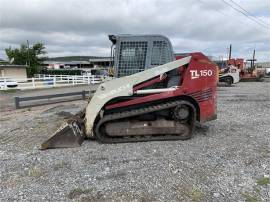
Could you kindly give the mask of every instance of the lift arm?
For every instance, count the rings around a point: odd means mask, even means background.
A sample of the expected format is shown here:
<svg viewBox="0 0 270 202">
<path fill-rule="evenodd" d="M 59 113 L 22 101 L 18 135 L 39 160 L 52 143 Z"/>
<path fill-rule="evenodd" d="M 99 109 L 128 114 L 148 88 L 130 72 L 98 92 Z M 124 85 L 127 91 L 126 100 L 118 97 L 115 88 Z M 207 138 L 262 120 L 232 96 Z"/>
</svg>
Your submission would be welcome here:
<svg viewBox="0 0 270 202">
<path fill-rule="evenodd" d="M 42 143 L 41 149 L 73 147 L 79 146 L 85 140 L 85 136 L 94 138 L 93 131 L 93 126 L 96 118 L 100 113 L 102 116 L 102 109 L 107 102 L 114 98 L 124 96 L 130 96 L 134 94 L 142 94 L 163 92 L 164 90 L 169 91 L 175 90 L 177 87 L 174 88 L 160 89 L 136 90 L 135 93 L 133 87 L 143 82 L 164 74 L 172 70 L 187 64 L 190 62 L 191 56 L 178 60 L 159 66 L 128 76 L 108 81 L 100 85 L 92 98 L 87 106 L 85 112 L 84 110 L 75 115 L 66 122 L 62 127 L 57 130 L 51 138 Z"/>
</svg>

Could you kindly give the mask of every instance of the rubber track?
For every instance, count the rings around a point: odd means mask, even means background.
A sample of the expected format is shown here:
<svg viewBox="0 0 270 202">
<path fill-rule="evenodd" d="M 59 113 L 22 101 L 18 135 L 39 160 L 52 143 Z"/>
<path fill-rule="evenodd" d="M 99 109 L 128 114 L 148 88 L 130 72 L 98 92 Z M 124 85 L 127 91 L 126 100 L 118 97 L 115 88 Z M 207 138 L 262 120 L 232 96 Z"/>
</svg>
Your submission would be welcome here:
<svg viewBox="0 0 270 202">
<path fill-rule="evenodd" d="M 123 112 L 106 115 L 101 119 L 100 119 L 95 128 L 95 133 L 97 140 L 103 143 L 120 143 L 131 142 L 148 141 L 152 141 L 157 140 L 155 141 L 166 140 L 180 140 L 189 139 L 191 136 L 192 131 L 193 133 L 195 119 L 196 115 L 195 112 L 195 108 L 189 103 L 185 101 L 181 100 L 182 101 L 176 101 L 168 102 L 164 104 L 155 105 L 143 108 L 138 109 L 130 110 Z M 101 130 L 100 130 L 102 125 L 107 122 L 125 118 L 128 118 L 140 115 L 158 111 L 175 107 L 181 104 L 188 104 L 193 109 L 194 113 L 192 116 L 192 119 L 190 129 L 187 125 L 186 127 L 189 132 L 188 138 L 185 133 L 185 135 L 153 135 L 155 136 L 147 135 L 126 136 L 120 137 L 112 137 L 105 135 L 107 134 L 102 134 Z"/>
</svg>

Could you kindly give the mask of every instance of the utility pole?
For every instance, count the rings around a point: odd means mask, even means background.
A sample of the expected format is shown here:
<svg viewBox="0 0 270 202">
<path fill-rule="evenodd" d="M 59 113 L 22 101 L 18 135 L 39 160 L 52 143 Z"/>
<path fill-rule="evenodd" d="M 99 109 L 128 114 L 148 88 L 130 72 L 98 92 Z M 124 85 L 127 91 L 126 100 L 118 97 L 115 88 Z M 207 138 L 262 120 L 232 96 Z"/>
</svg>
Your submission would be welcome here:
<svg viewBox="0 0 270 202">
<path fill-rule="evenodd" d="M 250 69 L 253 70 L 255 69 L 255 60 L 256 62 L 255 55 L 255 48 L 253 51 L 252 59 L 249 59 L 245 61 L 250 61 Z"/>
<path fill-rule="evenodd" d="M 232 46 L 232 44 L 230 44 L 229 51 L 229 61 L 231 58 Z"/>
<path fill-rule="evenodd" d="M 253 55 L 253 68 L 255 65 L 255 50 L 254 48 Z"/>
<path fill-rule="evenodd" d="M 222 60 L 221 66 L 222 70 L 224 68 L 223 57 L 221 54 L 220 58 L 221 56 L 221 62 Z"/>
<path fill-rule="evenodd" d="M 29 41 L 27 39 L 27 61 L 28 59 L 27 63 L 28 67 L 30 67 L 30 63 L 29 52 Z"/>
</svg>

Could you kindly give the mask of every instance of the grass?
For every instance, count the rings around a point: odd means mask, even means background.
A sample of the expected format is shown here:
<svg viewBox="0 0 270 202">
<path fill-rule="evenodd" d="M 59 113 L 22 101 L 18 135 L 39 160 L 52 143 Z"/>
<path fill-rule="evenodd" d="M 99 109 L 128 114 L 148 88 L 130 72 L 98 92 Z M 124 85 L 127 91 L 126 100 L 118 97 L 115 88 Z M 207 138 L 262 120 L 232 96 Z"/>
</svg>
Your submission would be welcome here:
<svg viewBox="0 0 270 202">
<path fill-rule="evenodd" d="M 148 193 L 144 192 L 144 191 L 140 193 L 128 192 L 114 192 L 106 195 L 106 198 L 104 198 L 104 194 L 101 191 L 93 190 L 94 191 L 90 194 L 86 194 L 78 199 L 80 202 L 84 202 L 107 201 L 120 201 L 127 202 L 131 201 L 144 202 L 150 202 L 157 201 L 153 196 Z"/>
<path fill-rule="evenodd" d="M 93 193 L 93 189 L 89 188 L 85 189 L 78 187 L 74 189 L 73 189 L 68 193 L 67 197 L 70 199 L 74 199 L 78 197 L 83 194 L 89 194 Z"/>
<path fill-rule="evenodd" d="M 27 174 L 28 174 L 29 177 L 38 177 L 42 176 L 43 172 L 40 168 L 35 166 L 36 167 L 33 167 L 29 169 Z"/>
<path fill-rule="evenodd" d="M 203 196 L 203 192 L 198 188 L 193 186 L 192 190 L 188 193 L 189 198 L 193 201 L 201 201 L 201 200 Z"/>
<path fill-rule="evenodd" d="M 56 171 L 68 166 L 68 163 L 62 160 L 59 161 L 55 163 L 57 164 L 55 164 L 53 169 L 55 170 L 53 171 Z"/>
<path fill-rule="evenodd" d="M 9 93 L 10 93 L 18 91 L 17 89 L 7 89 L 2 91 Z"/>
<path fill-rule="evenodd" d="M 270 178 L 268 177 L 261 177 L 263 178 L 259 178 L 257 181 L 257 184 L 261 186 L 268 185 L 270 184 Z"/>
<path fill-rule="evenodd" d="M 32 111 L 32 108 L 30 107 L 26 108 L 25 108 L 21 111 L 25 112 Z"/>
<path fill-rule="evenodd" d="M 202 201 L 206 194 L 198 187 L 194 185 L 184 184 L 177 184 L 173 186 L 172 185 L 173 192 L 177 195 L 177 199 L 180 201 Z"/>
<path fill-rule="evenodd" d="M 11 119 L 11 117 L 3 117 L 5 118 L 0 118 L 0 121 L 6 121 Z"/>
<path fill-rule="evenodd" d="M 270 152 L 268 148 L 264 147 L 263 147 L 259 149 L 259 152 L 263 158 L 265 158 L 269 156 Z"/>
<path fill-rule="evenodd" d="M 257 182 L 257 185 L 253 187 L 253 193 L 248 192 L 242 193 L 242 195 L 245 199 L 246 202 L 255 202 L 262 201 L 258 198 L 260 195 L 260 186 L 269 185 L 270 183 L 270 178 L 268 177 L 262 177 L 258 179 L 257 178 L 256 184 Z"/>
<path fill-rule="evenodd" d="M 252 193 L 244 192 L 246 193 L 242 193 L 243 197 L 244 197 L 246 202 L 258 202 L 259 201 L 257 197 L 251 194 Z"/>
</svg>

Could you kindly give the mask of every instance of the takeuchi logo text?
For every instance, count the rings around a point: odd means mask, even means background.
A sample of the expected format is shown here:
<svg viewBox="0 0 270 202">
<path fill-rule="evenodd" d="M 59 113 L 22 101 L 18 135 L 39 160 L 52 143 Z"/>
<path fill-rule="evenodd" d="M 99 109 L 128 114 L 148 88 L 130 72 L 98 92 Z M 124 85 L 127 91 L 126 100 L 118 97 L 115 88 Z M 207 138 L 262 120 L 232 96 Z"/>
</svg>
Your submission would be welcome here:
<svg viewBox="0 0 270 202">
<path fill-rule="evenodd" d="M 131 85 L 129 84 L 125 84 L 127 85 L 123 85 L 115 89 L 111 90 L 108 92 L 102 94 L 97 97 L 100 99 L 104 99 L 108 97 L 110 97 L 114 95 L 118 94 L 126 90 L 131 88 Z"/>
<path fill-rule="evenodd" d="M 191 75 L 191 79 L 196 79 L 202 77 L 207 77 L 207 76 L 209 77 L 213 75 L 213 71 L 211 70 L 190 70 Z"/>
</svg>

